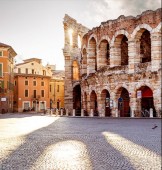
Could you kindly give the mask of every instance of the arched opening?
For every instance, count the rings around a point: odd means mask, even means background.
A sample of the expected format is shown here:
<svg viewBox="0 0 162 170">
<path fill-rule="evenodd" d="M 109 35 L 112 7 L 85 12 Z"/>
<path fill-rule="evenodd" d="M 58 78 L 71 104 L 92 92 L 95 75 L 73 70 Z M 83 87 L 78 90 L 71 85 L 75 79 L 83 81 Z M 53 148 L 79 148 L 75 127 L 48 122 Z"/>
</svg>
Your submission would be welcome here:
<svg viewBox="0 0 162 170">
<path fill-rule="evenodd" d="M 105 89 L 104 89 L 101 94 L 101 103 L 105 111 L 105 117 L 110 117 L 111 116 L 110 101 L 110 96 L 109 92 Z"/>
<path fill-rule="evenodd" d="M 84 95 L 83 104 L 84 112 L 84 116 L 88 116 L 87 107 L 87 95 L 85 91 Z"/>
<path fill-rule="evenodd" d="M 126 88 L 121 87 L 118 91 L 118 98 L 119 96 L 118 101 L 118 108 L 120 117 L 130 117 L 130 109 L 129 102 L 130 100 L 129 93 Z"/>
<path fill-rule="evenodd" d="M 98 116 L 98 107 L 97 100 L 97 96 L 95 92 L 96 91 L 92 91 L 90 97 L 90 108 L 93 109 L 94 112 L 94 116 Z"/>
<path fill-rule="evenodd" d="M 117 56 L 116 59 L 116 66 L 117 64 L 120 65 L 128 65 L 128 40 L 126 36 L 122 34 L 121 34 L 117 36 L 114 43 L 114 46 L 116 50 L 115 54 L 116 52 L 115 56 Z"/>
<path fill-rule="evenodd" d="M 73 80 L 79 80 L 79 67 L 77 61 L 73 61 Z"/>
<path fill-rule="evenodd" d="M 82 52 L 82 74 L 87 74 L 87 52 L 85 48 L 84 48 Z"/>
<path fill-rule="evenodd" d="M 80 85 L 76 85 L 73 89 L 73 109 L 77 110 L 76 111 L 76 116 L 81 116 L 81 90 Z"/>
<path fill-rule="evenodd" d="M 97 71 L 97 62 L 96 57 L 97 59 L 96 52 L 96 40 L 94 38 L 93 36 L 89 42 L 88 53 L 88 73 L 95 73 L 93 72 Z"/>
<path fill-rule="evenodd" d="M 99 46 L 99 52 L 98 61 L 97 65 L 98 63 L 98 68 L 108 65 L 110 65 L 110 49 L 109 44 L 107 40 L 102 40 Z"/>
<path fill-rule="evenodd" d="M 151 89 L 147 86 L 143 86 L 138 90 L 140 90 L 142 95 L 141 102 L 141 107 L 142 111 L 148 110 L 146 111 L 149 112 L 152 107 L 153 111 L 153 116 L 156 117 L 156 111 L 154 106 L 153 93 Z M 143 114 L 142 116 L 144 116 Z"/>
<path fill-rule="evenodd" d="M 126 36 L 124 35 L 121 41 L 121 65 L 128 65 L 128 40 Z"/>
<path fill-rule="evenodd" d="M 142 29 L 142 33 L 143 32 L 140 39 L 140 51 L 141 63 L 150 62 L 151 60 L 151 43 L 150 32 L 147 30 Z"/>
</svg>

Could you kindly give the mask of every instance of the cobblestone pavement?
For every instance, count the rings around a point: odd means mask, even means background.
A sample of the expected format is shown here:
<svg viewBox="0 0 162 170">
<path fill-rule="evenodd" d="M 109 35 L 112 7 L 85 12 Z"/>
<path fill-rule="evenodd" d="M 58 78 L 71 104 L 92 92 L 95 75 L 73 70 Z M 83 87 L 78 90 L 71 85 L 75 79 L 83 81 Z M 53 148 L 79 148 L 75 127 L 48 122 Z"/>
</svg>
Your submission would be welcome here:
<svg viewBox="0 0 162 170">
<path fill-rule="evenodd" d="M 99 118 L 88 118 L 60 117 L 25 114 L 6 114 L 4 115 L 0 115 L 0 170 L 161 170 L 161 119 L 131 119 Z M 152 129 L 155 123 L 159 127 Z"/>
</svg>

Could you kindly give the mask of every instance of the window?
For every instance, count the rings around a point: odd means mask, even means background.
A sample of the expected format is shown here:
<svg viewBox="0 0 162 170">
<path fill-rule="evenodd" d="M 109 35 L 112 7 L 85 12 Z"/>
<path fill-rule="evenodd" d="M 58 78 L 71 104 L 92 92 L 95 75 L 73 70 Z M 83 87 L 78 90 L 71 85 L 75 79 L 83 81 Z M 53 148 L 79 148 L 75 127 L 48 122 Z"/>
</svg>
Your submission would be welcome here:
<svg viewBox="0 0 162 170">
<path fill-rule="evenodd" d="M 18 73 L 21 73 L 21 68 L 18 68 Z"/>
<path fill-rule="evenodd" d="M 28 90 L 25 90 L 25 97 L 28 97 Z"/>
<path fill-rule="evenodd" d="M 34 63 L 31 63 L 31 65 L 34 65 Z"/>
<path fill-rule="evenodd" d="M 25 81 L 25 85 L 28 85 L 28 81 Z"/>
<path fill-rule="evenodd" d="M 43 71 L 43 75 L 46 75 L 46 71 L 44 69 Z"/>
<path fill-rule="evenodd" d="M 32 74 L 34 74 L 34 69 L 32 69 Z"/>
<path fill-rule="evenodd" d="M 33 81 L 33 86 L 36 86 L 36 81 Z"/>
<path fill-rule="evenodd" d="M 3 51 L 0 51 L 0 57 L 3 56 Z"/>
<path fill-rule="evenodd" d="M 15 82 L 15 87 L 16 85 L 16 80 Z"/>
<path fill-rule="evenodd" d="M 36 90 L 33 90 L 33 97 L 36 98 Z"/>
<path fill-rule="evenodd" d="M 57 85 L 57 92 L 59 92 L 59 85 Z"/>
<path fill-rule="evenodd" d="M 26 68 L 26 74 L 28 74 L 28 68 Z"/>
<path fill-rule="evenodd" d="M 44 90 L 41 90 L 41 96 L 44 97 Z"/>
<path fill-rule="evenodd" d="M 0 63 L 0 77 L 4 76 L 3 75 L 3 65 L 4 64 Z"/>
<path fill-rule="evenodd" d="M 41 82 L 41 86 L 44 86 L 44 82 Z"/>
</svg>

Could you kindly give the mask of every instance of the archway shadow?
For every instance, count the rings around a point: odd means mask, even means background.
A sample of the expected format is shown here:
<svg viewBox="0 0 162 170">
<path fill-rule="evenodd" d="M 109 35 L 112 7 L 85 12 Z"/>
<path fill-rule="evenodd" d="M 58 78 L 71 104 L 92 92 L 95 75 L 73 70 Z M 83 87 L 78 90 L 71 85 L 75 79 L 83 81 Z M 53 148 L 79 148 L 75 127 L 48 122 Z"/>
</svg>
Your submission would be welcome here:
<svg viewBox="0 0 162 170">
<path fill-rule="evenodd" d="M 124 132 L 121 133 L 121 127 L 125 130 L 130 123 L 123 122 L 124 126 L 118 127 L 114 126 L 118 124 L 117 120 L 103 119 L 69 118 L 60 118 L 46 127 L 41 128 L 32 132 L 24 137 L 24 142 L 17 148 L 10 153 L 6 158 L 1 159 L 1 165 L 5 170 L 10 169 L 15 169 L 19 170 L 26 169 L 32 169 L 36 162 L 42 155 L 47 148 L 60 142 L 66 141 L 70 140 L 79 141 L 85 144 L 87 148 L 87 152 L 89 156 L 90 161 L 92 165 L 92 169 L 96 170 L 101 169 L 107 169 L 111 170 L 117 169 L 121 166 L 122 168 L 135 170 L 134 165 L 121 153 L 106 140 L 102 134 L 105 131 L 109 131 L 118 134 L 139 145 L 142 144 L 137 140 L 133 139 L 128 135 Z M 156 152 L 152 147 L 147 148 Z M 139 129 L 134 126 L 135 130 Z M 131 130 L 130 134 L 132 132 L 132 128 Z M 143 147 L 148 147 L 147 145 Z"/>
</svg>

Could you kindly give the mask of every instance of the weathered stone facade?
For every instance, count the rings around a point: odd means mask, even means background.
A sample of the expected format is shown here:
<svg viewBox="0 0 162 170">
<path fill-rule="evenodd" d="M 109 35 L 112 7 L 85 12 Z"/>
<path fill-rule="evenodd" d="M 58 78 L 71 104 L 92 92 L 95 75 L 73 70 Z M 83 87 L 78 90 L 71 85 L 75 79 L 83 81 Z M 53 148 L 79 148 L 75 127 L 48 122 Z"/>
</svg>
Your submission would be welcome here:
<svg viewBox="0 0 162 170">
<path fill-rule="evenodd" d="M 75 102 L 73 94 L 76 85 L 80 84 L 81 90 L 81 108 L 85 110 L 89 116 L 112 116 L 114 117 L 119 116 L 123 117 L 130 116 L 144 116 L 145 112 L 141 110 L 149 110 L 153 109 L 153 116 L 161 116 L 161 36 L 161 9 L 157 9 L 156 11 L 149 10 L 142 13 L 142 14 L 135 17 L 131 16 L 126 17 L 122 15 L 115 20 L 111 20 L 104 22 L 102 22 L 100 26 L 88 31 L 89 30 L 79 24 L 77 24 L 75 20 L 66 15 L 64 19 L 65 41 L 64 51 L 65 61 L 65 107 L 71 110 L 75 107 Z M 78 64 L 78 68 L 80 75 L 79 79 L 77 81 L 73 79 L 73 61 L 76 60 Z M 71 47 L 69 42 L 68 29 L 73 28 L 73 43 Z M 81 35 L 82 41 L 81 49 L 78 48 L 76 38 L 79 33 Z"/>
</svg>

